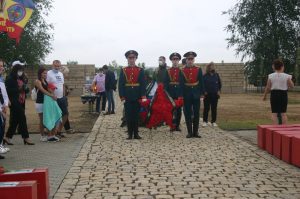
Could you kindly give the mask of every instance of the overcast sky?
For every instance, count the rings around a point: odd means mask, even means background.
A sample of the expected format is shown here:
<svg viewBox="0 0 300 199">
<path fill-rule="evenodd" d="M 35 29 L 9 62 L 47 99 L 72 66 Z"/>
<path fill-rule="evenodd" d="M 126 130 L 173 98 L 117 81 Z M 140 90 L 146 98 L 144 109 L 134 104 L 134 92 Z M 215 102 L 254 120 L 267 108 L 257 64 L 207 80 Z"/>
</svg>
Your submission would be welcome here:
<svg viewBox="0 0 300 199">
<path fill-rule="evenodd" d="M 168 57 L 173 52 L 179 52 L 181 55 L 190 50 L 195 51 L 198 55 L 196 62 L 208 62 L 212 61 L 217 62 L 240 62 L 240 58 L 236 57 L 233 49 L 227 49 L 227 44 L 226 39 L 229 35 L 223 29 L 229 22 L 227 15 L 222 15 L 222 11 L 229 10 L 238 0 L 127 0 L 54 0 L 52 13 L 49 19 L 54 25 L 55 29 L 54 32 L 53 51 L 46 59 L 46 63 L 51 63 L 53 59 L 60 59 L 64 64 L 69 60 L 77 61 L 81 64 L 94 64 L 98 67 L 107 64 L 113 60 L 116 60 L 118 64 L 126 65 L 126 60 L 123 54 L 128 50 L 133 49 L 139 52 L 139 57 L 138 62 L 145 62 L 147 66 L 154 66 L 158 65 L 158 57 L 161 55 Z"/>
</svg>

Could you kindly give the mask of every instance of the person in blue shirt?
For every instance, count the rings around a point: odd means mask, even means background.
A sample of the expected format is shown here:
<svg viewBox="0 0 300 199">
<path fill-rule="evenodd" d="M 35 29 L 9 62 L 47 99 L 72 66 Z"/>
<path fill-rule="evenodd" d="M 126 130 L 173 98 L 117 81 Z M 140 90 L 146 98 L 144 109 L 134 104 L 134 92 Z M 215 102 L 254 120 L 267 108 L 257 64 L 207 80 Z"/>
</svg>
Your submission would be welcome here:
<svg viewBox="0 0 300 199">
<path fill-rule="evenodd" d="M 205 127 L 209 124 L 208 121 L 208 114 L 211 108 L 211 122 L 212 126 L 217 126 L 216 122 L 217 116 L 217 108 L 218 100 L 220 97 L 220 93 L 222 86 L 221 80 L 219 74 L 216 72 L 214 63 L 212 62 L 206 66 L 206 73 L 204 76 L 204 100 L 203 121 L 203 125 L 201 126 Z"/>
</svg>

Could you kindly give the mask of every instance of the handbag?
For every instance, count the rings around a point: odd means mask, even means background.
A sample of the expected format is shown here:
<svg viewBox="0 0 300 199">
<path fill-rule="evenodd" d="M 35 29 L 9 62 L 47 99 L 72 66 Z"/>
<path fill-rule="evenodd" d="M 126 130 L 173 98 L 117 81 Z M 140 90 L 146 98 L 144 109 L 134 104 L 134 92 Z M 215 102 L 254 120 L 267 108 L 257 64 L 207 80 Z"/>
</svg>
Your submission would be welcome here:
<svg viewBox="0 0 300 199">
<path fill-rule="evenodd" d="M 37 92 L 36 88 L 33 88 L 31 91 L 31 99 L 34 101 L 38 100 L 37 99 Z"/>
</svg>

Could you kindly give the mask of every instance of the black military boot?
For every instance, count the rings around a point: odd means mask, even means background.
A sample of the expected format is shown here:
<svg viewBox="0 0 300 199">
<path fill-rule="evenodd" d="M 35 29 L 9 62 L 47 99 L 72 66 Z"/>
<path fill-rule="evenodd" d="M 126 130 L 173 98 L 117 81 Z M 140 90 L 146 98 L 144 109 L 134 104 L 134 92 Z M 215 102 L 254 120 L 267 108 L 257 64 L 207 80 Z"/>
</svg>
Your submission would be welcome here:
<svg viewBox="0 0 300 199">
<path fill-rule="evenodd" d="M 198 133 L 199 125 L 199 121 L 193 121 L 193 137 L 197 138 L 201 138 L 201 137 Z"/>
<path fill-rule="evenodd" d="M 120 126 L 121 127 L 125 127 L 126 126 L 126 122 L 127 121 L 123 120 Z"/>
<path fill-rule="evenodd" d="M 128 133 L 128 137 L 127 140 L 131 140 L 133 137 L 133 127 L 132 122 L 127 122 Z"/>
<path fill-rule="evenodd" d="M 193 137 L 192 132 L 192 122 L 186 122 L 188 134 L 186 137 L 187 138 L 192 138 Z"/>
<path fill-rule="evenodd" d="M 138 131 L 138 122 L 134 122 L 133 125 L 134 126 L 133 129 L 134 135 L 134 139 L 141 139 L 143 138 L 139 136 Z"/>
</svg>

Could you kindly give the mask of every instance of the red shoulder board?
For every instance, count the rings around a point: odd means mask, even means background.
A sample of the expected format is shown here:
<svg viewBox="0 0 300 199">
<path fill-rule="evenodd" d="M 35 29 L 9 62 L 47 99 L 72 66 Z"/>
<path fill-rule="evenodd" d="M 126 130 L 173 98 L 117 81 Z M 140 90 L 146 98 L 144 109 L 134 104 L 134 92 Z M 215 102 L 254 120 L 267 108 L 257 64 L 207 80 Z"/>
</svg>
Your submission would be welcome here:
<svg viewBox="0 0 300 199">
<path fill-rule="evenodd" d="M 138 83 L 138 79 L 140 71 L 141 71 L 141 68 L 137 67 L 125 67 L 123 70 L 126 78 L 126 82 L 130 84 L 133 84 Z"/>
<path fill-rule="evenodd" d="M 179 82 L 179 78 L 180 70 L 181 69 L 173 67 L 169 69 L 168 70 L 168 74 L 170 78 L 170 81 L 173 82 Z"/>
<path fill-rule="evenodd" d="M 182 70 L 184 77 L 187 83 L 195 83 L 199 80 L 198 79 L 199 68 L 195 66 L 191 67 L 184 67 Z"/>
</svg>

